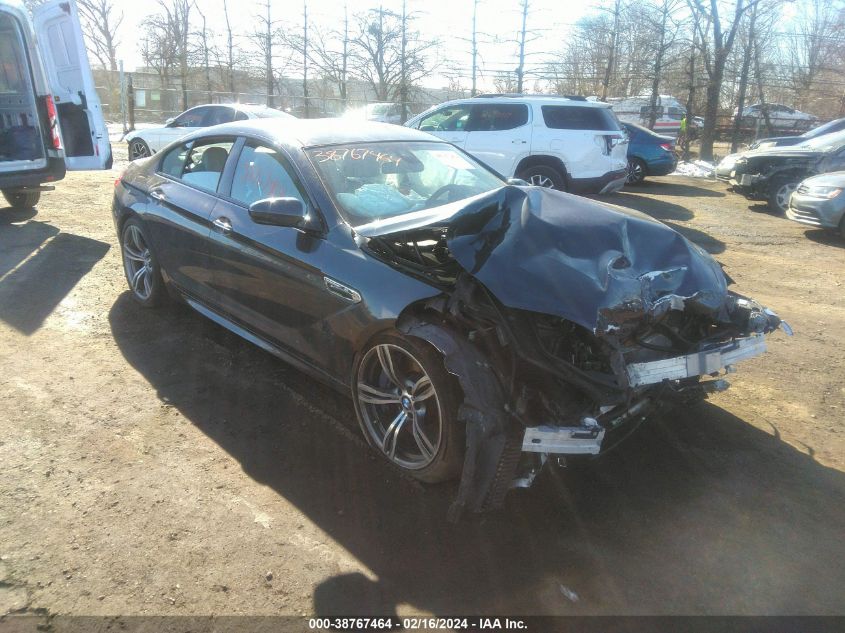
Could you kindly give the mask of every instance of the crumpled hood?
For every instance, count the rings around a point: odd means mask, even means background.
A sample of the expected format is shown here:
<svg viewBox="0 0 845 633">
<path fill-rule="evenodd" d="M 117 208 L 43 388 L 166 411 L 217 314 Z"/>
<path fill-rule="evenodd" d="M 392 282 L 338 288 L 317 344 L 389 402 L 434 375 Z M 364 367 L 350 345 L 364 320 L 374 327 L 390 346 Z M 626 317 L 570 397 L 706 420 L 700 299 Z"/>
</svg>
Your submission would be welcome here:
<svg viewBox="0 0 845 633">
<path fill-rule="evenodd" d="M 670 308 L 691 309 L 714 314 L 724 307 L 728 284 L 722 269 L 708 253 L 668 227 L 640 213 L 615 208 L 545 188 L 507 186 L 471 200 L 441 224 L 447 227 L 446 238 L 451 254 L 464 269 L 485 285 L 500 302 L 509 307 L 560 316 L 598 333 L 608 331 L 629 318 L 641 319 L 644 314 L 658 315 Z"/>
</svg>

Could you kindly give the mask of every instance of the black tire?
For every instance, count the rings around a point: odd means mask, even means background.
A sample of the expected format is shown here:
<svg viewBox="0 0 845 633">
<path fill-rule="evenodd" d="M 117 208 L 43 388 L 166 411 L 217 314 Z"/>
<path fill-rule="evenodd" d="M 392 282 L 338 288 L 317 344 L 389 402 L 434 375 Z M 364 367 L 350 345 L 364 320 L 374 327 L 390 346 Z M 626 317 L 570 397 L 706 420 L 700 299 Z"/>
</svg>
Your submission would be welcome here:
<svg viewBox="0 0 845 633">
<path fill-rule="evenodd" d="M 843 216 L 840 222 L 838 231 L 840 236 L 844 241 L 845 239 L 845 216 Z"/>
<path fill-rule="evenodd" d="M 792 175 L 786 175 L 773 178 L 769 186 L 767 194 L 767 200 L 769 208 L 782 214 L 786 212 L 792 192 L 797 188 L 803 177 Z"/>
<path fill-rule="evenodd" d="M 143 139 L 135 138 L 128 142 L 128 160 L 133 161 L 151 156 L 151 151 L 147 143 Z"/>
<path fill-rule="evenodd" d="M 556 169 L 547 165 L 535 165 L 522 170 L 515 176 L 533 185 L 556 189 L 562 191 L 566 191 L 566 178 Z"/>
<path fill-rule="evenodd" d="M 3 191 L 3 195 L 11 207 L 16 210 L 23 210 L 30 209 L 36 206 L 40 200 L 41 192 L 39 191 Z"/>
<path fill-rule="evenodd" d="M 150 243 L 142 223 L 136 218 L 130 218 L 123 226 L 120 238 L 121 254 L 123 262 L 124 271 L 132 298 L 140 305 L 146 308 L 152 308 L 160 305 L 165 301 L 167 294 L 161 274 L 158 262 L 150 247 Z"/>
<path fill-rule="evenodd" d="M 630 158 L 628 161 L 628 168 L 627 166 L 628 175 L 626 180 L 626 184 L 633 185 L 641 184 L 645 179 L 647 175 L 647 167 L 644 161 L 638 158 Z"/>
<path fill-rule="evenodd" d="M 359 356 L 354 368 L 352 394 L 357 417 L 363 434 L 369 445 L 395 466 L 419 480 L 430 484 L 451 480 L 460 474 L 463 461 L 465 438 L 463 425 L 456 419 L 461 398 L 460 389 L 455 378 L 446 372 L 441 355 L 427 342 L 395 332 L 380 334 L 371 341 Z M 410 402 L 410 407 L 402 403 L 405 393 L 412 396 L 411 386 L 423 381 L 421 372 L 417 371 L 410 359 L 416 362 L 430 381 L 434 395 Z M 384 366 L 380 350 L 388 349 L 389 363 L 394 375 L 406 386 L 401 388 L 389 378 Z M 361 400 L 379 393 L 397 398 L 396 402 L 373 403 Z M 423 445 L 415 432 L 414 420 L 419 420 L 419 428 L 428 441 L 430 457 L 422 450 Z M 416 411 L 410 419 L 406 415 L 393 434 L 392 455 L 390 448 L 390 429 L 395 427 L 400 417 L 412 409 Z M 439 428 L 435 438 L 435 418 L 429 411 L 436 413 Z M 379 391 L 361 388 L 373 384 Z M 436 438 L 436 447 L 430 440 Z M 420 463 L 410 463 L 418 458 Z"/>
</svg>

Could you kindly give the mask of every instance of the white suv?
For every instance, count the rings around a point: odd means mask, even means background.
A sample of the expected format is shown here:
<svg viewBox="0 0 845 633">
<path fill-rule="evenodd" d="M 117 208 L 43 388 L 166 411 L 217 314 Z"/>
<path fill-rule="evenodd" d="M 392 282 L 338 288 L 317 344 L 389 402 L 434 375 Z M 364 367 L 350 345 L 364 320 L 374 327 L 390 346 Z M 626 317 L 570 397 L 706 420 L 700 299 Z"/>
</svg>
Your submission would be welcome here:
<svg viewBox="0 0 845 633">
<path fill-rule="evenodd" d="M 451 101 L 436 106 L 409 120 L 405 125 L 431 133 L 463 149 L 505 176 L 521 178 L 533 184 L 578 193 L 609 193 L 620 190 L 625 183 L 627 163 L 627 138 L 609 104 L 572 97 L 508 95 L 483 95 L 478 97 Z"/>
</svg>

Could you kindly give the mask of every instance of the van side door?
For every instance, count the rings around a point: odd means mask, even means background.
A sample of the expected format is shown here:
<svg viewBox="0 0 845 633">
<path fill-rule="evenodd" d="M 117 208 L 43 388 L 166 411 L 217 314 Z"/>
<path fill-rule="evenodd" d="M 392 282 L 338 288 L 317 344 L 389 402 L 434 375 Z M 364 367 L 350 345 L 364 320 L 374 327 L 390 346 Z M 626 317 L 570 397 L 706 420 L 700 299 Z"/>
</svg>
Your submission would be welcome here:
<svg viewBox="0 0 845 633">
<path fill-rule="evenodd" d="M 65 163 L 68 170 L 95 170 L 112 168 L 112 155 L 107 129 L 96 90 L 82 34 L 77 8 L 74 0 L 52 0 L 33 8 L 33 20 L 38 47 L 46 78 L 56 109 L 60 132 L 65 152 Z"/>
</svg>

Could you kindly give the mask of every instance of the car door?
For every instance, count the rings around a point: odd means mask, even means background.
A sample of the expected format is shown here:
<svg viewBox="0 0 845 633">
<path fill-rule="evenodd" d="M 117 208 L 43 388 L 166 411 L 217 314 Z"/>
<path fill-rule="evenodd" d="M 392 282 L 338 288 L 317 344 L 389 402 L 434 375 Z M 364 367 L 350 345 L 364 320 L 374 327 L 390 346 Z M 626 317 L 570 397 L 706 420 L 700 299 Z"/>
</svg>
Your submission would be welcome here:
<svg viewBox="0 0 845 633">
<path fill-rule="evenodd" d="M 529 109 L 525 103 L 491 103 L 474 105 L 467 126 L 467 133 L 464 149 L 471 154 L 506 177 L 514 176 L 514 169 L 521 159 L 530 153 L 532 136 Z"/>
<path fill-rule="evenodd" d="M 71 0 L 53 0 L 33 7 L 33 19 L 39 51 L 47 81 L 56 110 L 65 156 L 65 163 L 68 170 L 94 170 L 111 168 L 112 156 L 108 132 L 95 86 L 83 38 L 76 4 Z"/>
<path fill-rule="evenodd" d="M 211 106 L 198 106 L 185 111 L 165 126 L 157 129 L 151 137 L 151 150 L 158 151 L 167 145 L 198 129 L 205 127 L 205 121 L 208 116 Z"/>
<path fill-rule="evenodd" d="M 254 141 L 246 141 L 231 173 L 231 182 L 221 185 L 220 198 L 212 213 L 208 252 L 213 279 L 215 305 L 235 322 L 297 357 L 323 368 L 331 362 L 324 350 L 319 349 L 324 338 L 323 325 L 327 317 L 348 308 L 351 299 L 327 292 L 327 281 L 321 269 L 323 261 L 337 261 L 337 248 L 320 236 L 294 228 L 258 224 L 250 218 L 248 206 L 256 201 L 272 197 L 293 197 L 302 200 L 312 215 L 316 213 L 295 170 L 284 152 Z"/>
<path fill-rule="evenodd" d="M 176 146 L 165 153 L 160 160 L 149 194 L 149 204 L 145 219 L 155 251 L 164 270 L 181 289 L 190 295 L 205 300 L 209 298 L 211 277 L 209 272 L 207 254 L 207 242 L 212 212 L 217 201 L 216 190 L 235 142 L 232 137 L 211 137 Z"/>
<path fill-rule="evenodd" d="M 452 106 L 445 106 L 422 118 L 416 127 L 421 131 L 428 132 L 456 146 L 463 148 L 467 137 L 466 127 L 471 113 L 471 105 L 467 104 Z"/>
</svg>

